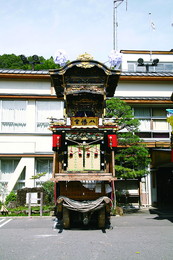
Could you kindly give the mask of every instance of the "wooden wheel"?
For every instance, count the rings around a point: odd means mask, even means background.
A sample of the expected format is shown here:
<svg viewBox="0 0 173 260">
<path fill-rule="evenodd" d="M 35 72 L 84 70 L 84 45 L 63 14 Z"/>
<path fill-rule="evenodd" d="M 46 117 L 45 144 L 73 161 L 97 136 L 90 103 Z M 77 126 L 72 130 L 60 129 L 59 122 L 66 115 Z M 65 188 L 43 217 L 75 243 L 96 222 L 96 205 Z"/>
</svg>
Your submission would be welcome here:
<svg viewBox="0 0 173 260">
<path fill-rule="evenodd" d="M 63 207 L 63 227 L 65 228 L 69 228 L 70 226 L 70 217 L 69 210 L 67 208 Z"/>
<path fill-rule="evenodd" d="M 105 207 L 104 207 L 99 211 L 98 218 L 98 227 L 100 228 L 104 228 L 105 226 L 106 217 L 105 214 Z"/>
</svg>

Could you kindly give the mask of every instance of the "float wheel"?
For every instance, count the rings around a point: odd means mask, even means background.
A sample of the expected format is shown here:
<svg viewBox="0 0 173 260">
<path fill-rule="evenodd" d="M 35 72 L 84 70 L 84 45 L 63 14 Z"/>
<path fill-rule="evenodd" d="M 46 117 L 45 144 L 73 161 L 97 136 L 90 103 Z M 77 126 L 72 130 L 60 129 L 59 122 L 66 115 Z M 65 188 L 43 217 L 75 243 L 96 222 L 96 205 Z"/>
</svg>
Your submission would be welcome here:
<svg viewBox="0 0 173 260">
<path fill-rule="evenodd" d="M 69 228 L 70 226 L 70 213 L 68 209 L 64 207 L 63 208 L 63 227 L 65 228 Z"/>
<path fill-rule="evenodd" d="M 104 228 L 105 226 L 106 217 L 105 212 L 105 207 L 101 208 L 103 209 L 100 209 L 98 216 L 98 228 Z"/>
</svg>

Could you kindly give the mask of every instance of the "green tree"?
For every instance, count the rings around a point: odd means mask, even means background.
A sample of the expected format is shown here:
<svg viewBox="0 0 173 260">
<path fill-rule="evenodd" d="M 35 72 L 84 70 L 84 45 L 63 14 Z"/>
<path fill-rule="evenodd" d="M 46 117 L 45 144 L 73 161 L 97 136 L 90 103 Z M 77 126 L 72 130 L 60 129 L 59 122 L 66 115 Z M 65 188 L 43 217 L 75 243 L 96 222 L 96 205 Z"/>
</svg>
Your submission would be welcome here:
<svg viewBox="0 0 173 260">
<path fill-rule="evenodd" d="M 133 113 L 131 107 L 123 101 L 117 98 L 113 98 L 107 101 L 106 108 L 106 116 L 110 118 L 116 118 L 116 121 L 118 128 L 117 132 L 119 147 L 116 152 L 115 157 L 115 164 L 116 176 L 120 178 L 138 178 L 148 174 L 147 167 L 150 163 L 149 152 L 145 145 L 143 144 L 143 140 L 138 137 L 137 134 L 138 130 L 139 122 L 138 120 L 133 118 Z"/>
<path fill-rule="evenodd" d="M 43 183 L 42 182 L 42 186 L 45 192 L 46 199 L 46 203 L 52 205 L 54 202 L 54 182 L 50 181 L 47 181 Z"/>
<path fill-rule="evenodd" d="M 16 201 L 17 200 L 17 196 L 13 190 L 12 193 L 11 191 L 9 195 L 7 195 L 5 202 L 5 203 L 7 206 L 9 202 Z"/>
<path fill-rule="evenodd" d="M 20 55 L 10 54 L 2 54 L 4 55 L 0 55 L 0 68 L 3 69 L 19 69 L 28 70 L 32 70 L 32 65 L 31 63 L 25 64 L 24 65 L 21 59 Z M 60 66 L 55 64 L 53 58 L 53 57 L 48 58 L 50 59 L 46 59 L 42 56 L 39 56 L 39 58 L 40 64 L 35 64 L 34 66 L 34 70 L 42 70 L 55 69 L 60 68 Z M 29 62 L 33 62 L 33 60 L 32 56 L 27 57 L 27 58 Z"/>
</svg>

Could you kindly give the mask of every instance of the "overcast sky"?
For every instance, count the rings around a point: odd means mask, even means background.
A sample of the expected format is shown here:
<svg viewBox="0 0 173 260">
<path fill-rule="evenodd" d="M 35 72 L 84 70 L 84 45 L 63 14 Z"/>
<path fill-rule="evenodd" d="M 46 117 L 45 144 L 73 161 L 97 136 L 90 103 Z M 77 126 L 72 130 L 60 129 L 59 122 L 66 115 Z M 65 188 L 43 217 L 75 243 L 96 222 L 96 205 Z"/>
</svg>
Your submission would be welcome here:
<svg viewBox="0 0 173 260">
<path fill-rule="evenodd" d="M 54 55 L 58 49 L 64 49 L 67 53 L 69 60 L 75 60 L 79 54 L 86 52 L 92 54 L 97 61 L 105 62 L 110 52 L 113 48 L 113 0 L 0 0 L 0 55 L 5 54 L 23 54 L 27 56 L 35 54 L 48 58 Z M 127 11 L 126 10 L 126 0 L 118 7 L 118 50 L 126 49 L 127 50 L 168 50 L 173 49 L 173 0 L 128 0 Z M 152 30 L 150 23 L 150 17 L 155 25 L 155 31 Z"/>
</svg>

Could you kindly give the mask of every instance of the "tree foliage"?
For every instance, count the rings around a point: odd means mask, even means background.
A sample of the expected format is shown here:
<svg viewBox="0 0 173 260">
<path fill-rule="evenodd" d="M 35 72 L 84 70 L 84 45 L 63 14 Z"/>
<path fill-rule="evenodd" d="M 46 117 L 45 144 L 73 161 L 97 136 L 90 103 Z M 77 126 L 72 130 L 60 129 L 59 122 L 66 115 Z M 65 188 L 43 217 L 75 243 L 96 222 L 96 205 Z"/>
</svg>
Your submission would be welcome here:
<svg viewBox="0 0 173 260">
<path fill-rule="evenodd" d="M 9 54 L 2 54 L 4 55 L 0 55 L 0 68 L 3 69 L 19 69 L 28 70 L 32 70 L 32 65 L 31 63 L 27 64 L 23 64 L 22 60 L 20 56 L 21 55 Z M 48 58 L 50 59 L 46 59 L 42 56 L 39 56 L 39 58 L 40 64 L 35 64 L 34 66 L 34 70 L 43 70 L 54 69 L 59 68 L 59 65 L 56 65 L 54 62 L 53 57 Z M 27 58 L 29 62 L 33 62 L 33 57 L 31 56 L 27 57 Z"/>
<path fill-rule="evenodd" d="M 52 205 L 54 202 L 54 182 L 50 181 L 45 181 L 47 182 L 42 183 L 42 186 L 45 192 L 46 196 L 46 203 L 50 205 Z"/>
<path fill-rule="evenodd" d="M 107 100 L 106 113 L 107 117 L 115 118 L 118 126 L 117 136 L 118 136 L 119 147 L 116 152 L 115 159 L 115 168 L 117 177 L 124 178 L 138 178 L 143 176 L 147 174 L 147 169 L 149 162 L 150 164 L 149 151 L 142 142 L 143 140 L 139 138 L 137 134 L 138 130 L 139 122 L 138 120 L 133 118 L 133 113 L 131 107 L 122 100 L 115 98 L 111 98 L 113 99 Z"/>
<path fill-rule="evenodd" d="M 9 202 L 16 201 L 17 200 L 17 196 L 14 191 L 13 191 L 8 194 L 10 195 L 7 195 L 5 202 L 5 203 L 7 206 Z"/>
</svg>

